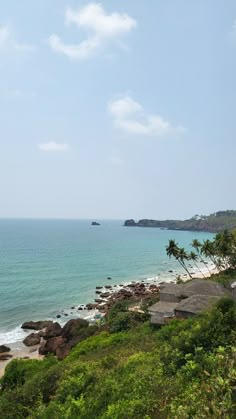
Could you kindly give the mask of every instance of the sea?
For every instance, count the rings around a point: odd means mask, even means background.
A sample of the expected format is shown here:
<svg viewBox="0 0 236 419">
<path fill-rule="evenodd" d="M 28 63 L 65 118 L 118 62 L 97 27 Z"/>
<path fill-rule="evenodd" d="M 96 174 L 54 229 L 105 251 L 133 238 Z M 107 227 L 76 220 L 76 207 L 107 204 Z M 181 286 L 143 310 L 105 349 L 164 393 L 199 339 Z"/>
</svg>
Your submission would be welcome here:
<svg viewBox="0 0 236 419">
<path fill-rule="evenodd" d="M 155 228 L 123 227 L 124 220 L 96 220 L 101 224 L 97 226 L 90 225 L 93 220 L 56 220 L 0 219 L 0 344 L 7 344 L 20 342 L 25 335 L 20 326 L 24 321 L 37 320 L 56 319 L 57 314 L 61 316 L 59 321 L 63 323 L 73 316 L 88 318 L 93 314 L 85 310 L 78 311 L 79 306 L 93 301 L 95 297 L 95 290 L 96 286 L 124 284 L 133 281 L 152 281 L 156 283 L 174 280 L 177 274 L 182 272 L 177 261 L 167 258 L 165 247 L 170 239 L 175 239 L 180 246 L 188 249 L 192 239 L 196 238 L 201 241 L 212 237 L 212 234 L 180 231 L 172 231 Z"/>
</svg>

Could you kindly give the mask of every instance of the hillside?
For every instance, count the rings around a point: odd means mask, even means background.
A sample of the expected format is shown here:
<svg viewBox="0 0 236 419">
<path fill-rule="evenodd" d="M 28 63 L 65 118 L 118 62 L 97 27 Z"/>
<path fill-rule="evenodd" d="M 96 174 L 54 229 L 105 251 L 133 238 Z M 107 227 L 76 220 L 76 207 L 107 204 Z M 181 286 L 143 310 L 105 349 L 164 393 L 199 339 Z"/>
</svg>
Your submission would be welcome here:
<svg viewBox="0 0 236 419">
<path fill-rule="evenodd" d="M 76 418 L 85 419 L 118 419 L 191 418 L 195 417 L 234 418 L 235 408 L 236 361 L 235 352 L 236 304 L 231 300 L 226 299 L 220 301 L 211 312 L 185 321 L 174 320 L 162 329 L 153 329 L 148 322 L 142 321 L 127 330 L 127 322 L 123 322 L 128 313 L 117 312 L 114 318 L 116 327 L 110 332 L 106 331 L 85 340 L 76 346 L 67 358 L 61 362 L 50 356 L 40 360 L 13 360 L 8 366 L 2 382 L 2 389 L 0 393 L 0 418 L 7 419 L 35 418 L 40 419 Z"/>
<path fill-rule="evenodd" d="M 162 220 L 142 219 L 136 222 L 132 219 L 124 221 L 124 226 L 129 227 L 150 227 L 161 228 L 171 230 L 196 231 L 202 231 L 216 233 L 224 230 L 225 229 L 231 230 L 236 228 L 236 210 L 228 210 L 226 211 L 219 211 L 215 213 L 211 214 L 207 216 L 203 215 L 196 215 L 189 219 L 185 220 Z"/>
</svg>

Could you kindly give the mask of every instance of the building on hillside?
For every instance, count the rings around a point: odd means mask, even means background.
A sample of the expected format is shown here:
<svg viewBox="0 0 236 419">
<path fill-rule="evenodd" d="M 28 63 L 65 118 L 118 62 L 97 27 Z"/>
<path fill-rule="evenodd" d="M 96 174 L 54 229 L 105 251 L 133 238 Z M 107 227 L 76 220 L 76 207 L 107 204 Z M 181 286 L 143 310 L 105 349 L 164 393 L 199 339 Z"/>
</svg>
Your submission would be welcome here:
<svg viewBox="0 0 236 419">
<path fill-rule="evenodd" d="M 200 312 L 209 308 L 221 298 L 225 296 L 230 297 L 236 297 L 236 281 L 235 286 L 231 285 L 232 292 L 220 284 L 210 280 L 200 279 L 194 279 L 194 280 L 181 284 L 168 284 L 160 286 L 160 301 L 151 306 L 149 309 L 152 324 L 163 325 L 173 318 L 187 318 L 200 313 Z"/>
</svg>

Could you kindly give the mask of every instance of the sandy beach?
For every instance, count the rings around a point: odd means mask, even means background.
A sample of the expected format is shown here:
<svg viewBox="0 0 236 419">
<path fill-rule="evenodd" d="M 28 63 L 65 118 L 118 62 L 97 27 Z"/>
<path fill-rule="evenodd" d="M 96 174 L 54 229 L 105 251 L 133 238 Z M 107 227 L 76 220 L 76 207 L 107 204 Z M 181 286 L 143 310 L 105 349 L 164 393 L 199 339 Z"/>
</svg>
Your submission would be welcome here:
<svg viewBox="0 0 236 419">
<path fill-rule="evenodd" d="M 22 344 L 22 347 L 18 349 L 13 349 L 8 353 L 13 357 L 8 360 L 4 361 L 0 361 L 0 379 L 4 374 L 4 372 L 7 365 L 11 360 L 19 358 L 24 359 L 41 359 L 44 357 L 38 354 L 38 345 L 34 347 L 27 347 Z"/>
<path fill-rule="evenodd" d="M 39 345 L 32 347 L 28 347 L 23 344 L 23 342 L 13 343 L 8 345 L 12 350 L 8 353 L 13 356 L 9 359 L 4 361 L 0 361 L 0 376 L 1 378 L 4 374 L 5 369 L 8 363 L 13 359 L 21 358 L 22 359 L 41 359 L 44 357 L 41 355 L 39 355 L 38 351 Z M 209 266 L 210 273 L 207 268 L 201 266 L 202 273 L 196 270 L 196 268 L 190 269 L 191 274 L 193 278 L 209 278 L 213 274 L 217 274 L 218 271 L 213 264 L 209 264 L 208 268 Z M 173 273 L 169 277 L 170 282 L 176 281 L 177 272 Z M 186 273 L 182 273 L 180 276 L 182 280 L 186 281 L 190 279 Z M 153 282 L 157 283 L 161 281 L 157 279 L 153 279 Z M 165 282 L 168 282 L 167 277 Z M 116 289 L 113 290 L 116 291 Z M 4 344 L 4 342 L 1 343 Z"/>
</svg>

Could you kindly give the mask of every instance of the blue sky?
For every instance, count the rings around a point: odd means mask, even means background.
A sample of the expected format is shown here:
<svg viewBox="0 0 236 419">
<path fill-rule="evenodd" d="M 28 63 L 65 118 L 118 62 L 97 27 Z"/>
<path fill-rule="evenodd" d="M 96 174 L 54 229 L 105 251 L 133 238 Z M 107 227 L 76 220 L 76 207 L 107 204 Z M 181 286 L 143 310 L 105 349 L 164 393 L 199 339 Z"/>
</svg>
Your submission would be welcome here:
<svg viewBox="0 0 236 419">
<path fill-rule="evenodd" d="M 0 217 L 111 218 L 186 218 L 198 213 L 205 214 L 222 209 L 236 209 L 235 180 L 236 130 L 235 106 L 236 84 L 236 3 L 232 0 L 165 1 L 159 0 L 129 0 L 93 2 L 74 0 L 21 0 L 1 1 L 0 18 L 0 184 L 1 191 Z"/>
</svg>

